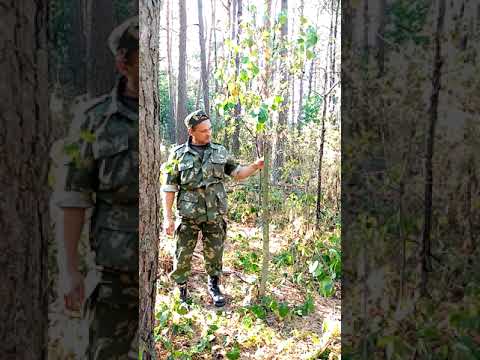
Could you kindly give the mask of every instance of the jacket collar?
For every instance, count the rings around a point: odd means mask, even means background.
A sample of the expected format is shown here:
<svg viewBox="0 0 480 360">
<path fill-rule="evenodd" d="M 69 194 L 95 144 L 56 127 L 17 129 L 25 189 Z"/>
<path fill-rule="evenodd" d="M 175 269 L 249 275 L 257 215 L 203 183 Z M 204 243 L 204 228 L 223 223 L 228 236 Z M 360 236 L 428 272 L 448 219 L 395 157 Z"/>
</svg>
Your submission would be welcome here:
<svg viewBox="0 0 480 360">
<path fill-rule="evenodd" d="M 138 121 L 139 116 L 138 112 L 133 111 L 123 104 L 120 99 L 120 93 L 125 86 L 126 82 L 126 78 L 122 76 L 118 78 L 110 94 L 111 101 L 106 113 L 107 118 L 113 115 L 118 113 L 124 116 L 133 121 Z"/>
</svg>

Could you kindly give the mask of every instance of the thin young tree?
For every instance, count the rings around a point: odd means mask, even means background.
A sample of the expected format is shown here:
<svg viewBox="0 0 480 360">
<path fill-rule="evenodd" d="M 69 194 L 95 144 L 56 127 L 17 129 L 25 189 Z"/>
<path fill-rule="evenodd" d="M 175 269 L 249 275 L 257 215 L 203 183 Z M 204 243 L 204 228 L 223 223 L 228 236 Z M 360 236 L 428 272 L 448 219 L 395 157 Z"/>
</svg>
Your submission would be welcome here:
<svg viewBox="0 0 480 360">
<path fill-rule="evenodd" d="M 203 96 L 203 104 L 204 110 L 208 115 L 210 114 L 209 93 L 208 77 L 207 60 L 205 40 L 205 32 L 203 18 L 203 0 L 197 0 L 198 10 L 199 32 L 199 39 L 201 54 L 200 52 L 201 62 L 201 80 Z"/>
<path fill-rule="evenodd" d="M 300 73 L 299 82 L 299 95 L 298 106 L 297 125 L 297 129 L 300 130 L 302 124 L 303 114 L 303 102 L 304 82 L 305 70 L 305 66 L 303 63 L 302 66 Z M 301 0 L 299 10 L 301 19 L 304 15 L 304 0 Z M 300 22 L 300 26 L 302 26 L 301 21 Z"/>
<path fill-rule="evenodd" d="M 240 98 L 235 105 L 233 118 L 234 122 L 234 132 L 232 138 L 232 152 L 236 155 L 238 155 L 240 150 L 240 139 L 239 141 L 240 133 L 240 125 L 241 105 Z M 241 26 L 243 6 L 242 0 L 237 0 L 237 14 L 236 19 L 237 19 L 236 42 L 237 46 L 241 45 L 240 44 Z M 240 70 L 240 56 L 238 51 L 235 56 L 235 78 L 237 82 Z"/>
<path fill-rule="evenodd" d="M 261 299 L 265 294 L 267 281 L 269 272 L 270 252 L 269 224 L 270 222 L 270 213 L 269 209 L 270 205 L 269 195 L 270 167 L 271 144 L 268 136 L 263 133 L 262 142 L 262 150 L 265 163 L 261 175 L 261 190 L 262 212 L 262 234 L 263 238 L 261 275 L 258 296 Z M 264 62 L 265 66 L 264 73 L 262 77 L 262 88 L 261 92 L 263 99 L 268 99 L 270 95 L 270 85 L 271 71 L 269 51 L 264 51 Z M 264 32 L 270 34 L 271 28 L 270 18 L 272 10 L 272 0 L 265 0 L 264 4 L 265 8 L 264 24 L 263 29 Z M 270 44 L 270 36 L 263 40 L 265 49 L 269 49 Z"/>
<path fill-rule="evenodd" d="M 275 184 L 279 179 L 284 162 L 285 141 L 286 133 L 286 129 L 288 118 L 289 88 L 288 66 L 284 66 L 288 63 L 288 49 L 287 45 L 288 37 L 288 15 L 281 27 L 280 46 L 282 47 L 280 53 L 281 60 L 284 65 L 280 68 L 281 73 L 280 88 L 283 99 L 278 116 L 278 121 L 276 125 L 275 144 L 273 167 L 272 176 L 272 180 Z M 288 12 L 288 0 L 281 0 L 281 12 L 286 15 Z"/>
</svg>

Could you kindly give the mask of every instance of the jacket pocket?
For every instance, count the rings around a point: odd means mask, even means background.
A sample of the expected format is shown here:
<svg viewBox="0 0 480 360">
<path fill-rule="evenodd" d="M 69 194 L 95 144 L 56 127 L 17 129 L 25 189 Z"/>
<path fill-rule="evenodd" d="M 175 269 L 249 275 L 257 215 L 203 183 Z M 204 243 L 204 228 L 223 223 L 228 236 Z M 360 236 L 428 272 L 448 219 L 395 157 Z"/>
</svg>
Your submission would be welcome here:
<svg viewBox="0 0 480 360">
<path fill-rule="evenodd" d="M 198 214 L 198 194 L 193 192 L 180 192 L 177 201 L 177 207 L 180 217 L 187 218 L 191 219 L 195 218 Z"/>
<path fill-rule="evenodd" d="M 212 174 L 214 177 L 223 179 L 225 176 L 225 170 L 226 158 L 222 156 L 217 155 L 213 155 L 211 159 L 212 167 Z"/>
<path fill-rule="evenodd" d="M 114 190 L 122 186 L 128 185 L 134 181 L 132 171 L 135 166 L 135 159 L 129 151 L 128 134 L 124 134 L 113 139 L 100 139 L 93 144 L 93 149 L 94 157 L 98 165 L 98 186 L 100 191 L 105 191 Z"/>
<path fill-rule="evenodd" d="M 191 182 L 194 178 L 195 172 L 193 159 L 188 159 L 190 160 L 183 160 L 179 163 L 178 168 L 180 175 L 180 180 L 181 184 L 187 184 Z"/>
</svg>

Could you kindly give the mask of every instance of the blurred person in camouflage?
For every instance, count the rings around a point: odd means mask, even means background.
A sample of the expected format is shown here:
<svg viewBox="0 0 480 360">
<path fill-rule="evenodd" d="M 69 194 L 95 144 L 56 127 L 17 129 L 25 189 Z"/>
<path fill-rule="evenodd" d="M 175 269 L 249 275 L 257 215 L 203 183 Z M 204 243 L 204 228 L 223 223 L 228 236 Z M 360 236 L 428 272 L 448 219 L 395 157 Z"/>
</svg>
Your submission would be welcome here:
<svg viewBox="0 0 480 360">
<path fill-rule="evenodd" d="M 192 257 L 197 241 L 199 232 L 201 232 L 203 241 L 203 252 L 208 280 L 208 291 L 215 306 L 220 307 L 225 305 L 225 298 L 219 287 L 219 282 L 222 271 L 222 260 L 227 228 L 226 218 L 227 208 L 227 197 L 224 185 L 227 175 L 239 181 L 248 177 L 264 166 L 264 159 L 259 159 L 247 166 L 242 166 L 232 157 L 224 146 L 211 142 L 212 129 L 209 117 L 203 110 L 198 110 L 185 117 L 185 123 L 190 137 L 187 142 L 173 148 L 168 161 L 164 166 L 164 183 L 161 188 L 164 193 L 164 216 L 165 232 L 168 236 L 174 234 L 176 243 L 174 268 L 170 275 L 180 289 L 180 295 L 182 302 L 187 302 L 187 280 L 190 274 Z M 172 212 L 175 195 L 177 202 L 177 224 L 175 225 Z"/>
<path fill-rule="evenodd" d="M 89 326 L 89 343 L 85 359 L 117 359 L 138 358 L 139 259 L 138 229 L 139 215 L 138 205 L 139 189 L 138 160 L 139 156 L 138 105 L 139 71 L 139 35 L 138 16 L 129 19 L 113 30 L 109 38 L 109 46 L 115 57 L 119 78 L 111 92 L 86 103 L 75 122 L 78 128 L 72 127 L 67 146 L 67 170 L 64 191 L 58 204 L 63 209 L 63 233 L 66 256 L 65 278 L 67 283 L 64 297 L 65 309 L 72 311 L 81 311 Z M 86 281 L 79 269 L 78 247 L 86 214 L 86 209 L 93 207 L 90 230 L 90 246 L 95 255 L 95 269 L 91 270 L 87 279 L 94 278 L 93 285 Z"/>
</svg>

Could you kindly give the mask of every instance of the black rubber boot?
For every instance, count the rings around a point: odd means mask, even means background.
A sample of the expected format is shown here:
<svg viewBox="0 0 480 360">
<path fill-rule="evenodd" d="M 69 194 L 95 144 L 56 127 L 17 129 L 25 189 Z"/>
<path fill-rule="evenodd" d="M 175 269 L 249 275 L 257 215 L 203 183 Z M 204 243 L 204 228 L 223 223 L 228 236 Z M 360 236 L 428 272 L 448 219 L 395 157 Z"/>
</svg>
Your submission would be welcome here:
<svg viewBox="0 0 480 360">
<path fill-rule="evenodd" d="M 183 303 L 187 303 L 188 290 L 187 289 L 187 283 L 183 283 L 185 284 L 178 284 L 178 287 L 180 291 L 180 301 Z"/>
<path fill-rule="evenodd" d="M 225 305 L 225 299 L 218 286 L 219 282 L 219 277 L 217 276 L 209 276 L 208 281 L 208 292 L 210 295 L 215 306 L 217 307 L 221 307 Z"/>
</svg>

